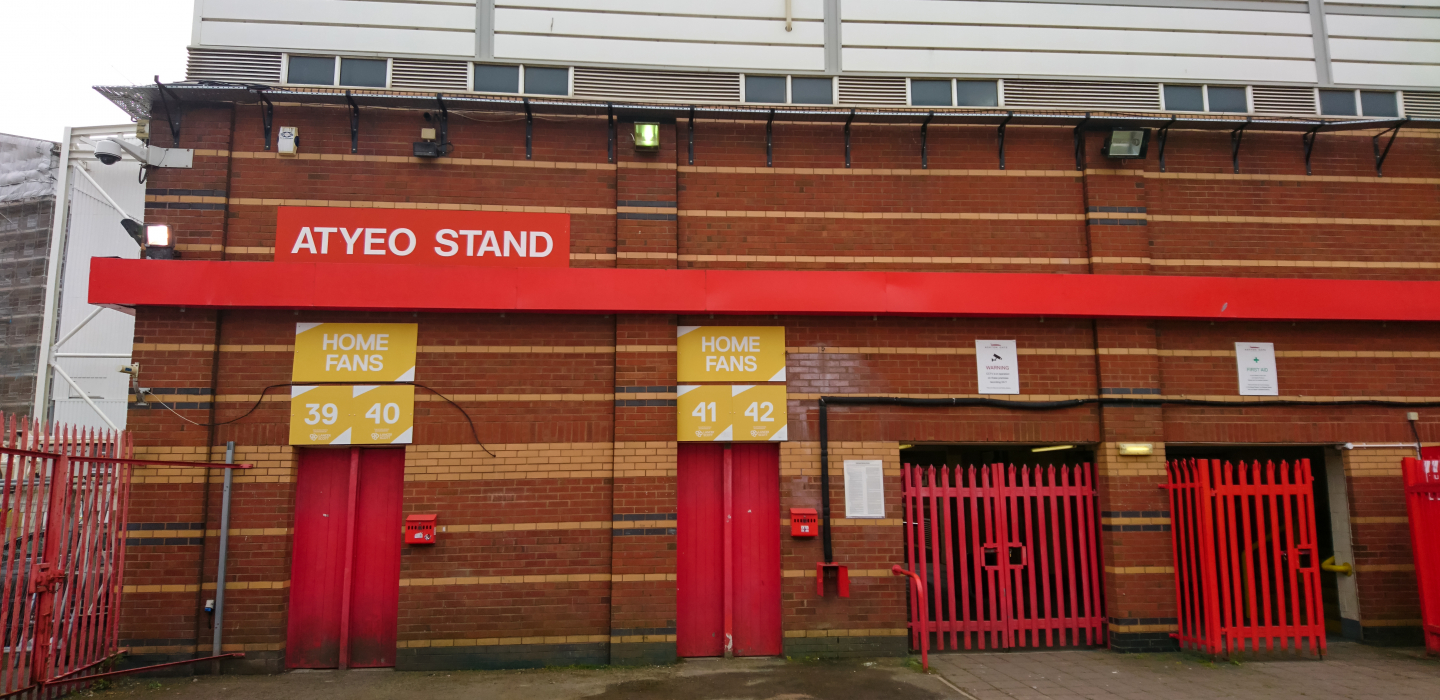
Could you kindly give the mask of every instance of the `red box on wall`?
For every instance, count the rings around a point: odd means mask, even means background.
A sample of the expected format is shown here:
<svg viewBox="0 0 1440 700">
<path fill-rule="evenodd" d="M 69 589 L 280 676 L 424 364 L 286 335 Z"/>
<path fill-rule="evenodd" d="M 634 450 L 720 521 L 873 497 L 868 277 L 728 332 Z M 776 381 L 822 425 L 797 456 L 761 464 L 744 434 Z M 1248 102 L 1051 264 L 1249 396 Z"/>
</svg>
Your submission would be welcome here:
<svg viewBox="0 0 1440 700">
<path fill-rule="evenodd" d="M 810 508 L 791 508 L 790 512 L 791 532 L 792 537 L 814 537 L 818 535 L 818 518 L 816 509 Z"/>
<path fill-rule="evenodd" d="M 407 516 L 405 528 L 404 540 L 407 544 L 416 545 L 427 545 L 434 544 L 435 540 L 437 514 L 415 514 Z"/>
</svg>

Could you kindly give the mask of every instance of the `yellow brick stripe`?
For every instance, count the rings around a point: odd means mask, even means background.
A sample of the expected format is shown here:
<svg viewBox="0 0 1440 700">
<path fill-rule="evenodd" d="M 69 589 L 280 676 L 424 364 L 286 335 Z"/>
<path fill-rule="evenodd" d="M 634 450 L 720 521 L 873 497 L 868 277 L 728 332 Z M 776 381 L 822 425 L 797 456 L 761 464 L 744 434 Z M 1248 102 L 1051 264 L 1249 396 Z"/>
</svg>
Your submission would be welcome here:
<svg viewBox="0 0 1440 700">
<path fill-rule="evenodd" d="M 610 573 L 589 573 L 584 574 L 533 575 L 513 576 L 418 578 L 402 578 L 398 584 L 402 587 L 467 586 L 521 584 L 590 582 L 608 582 L 613 579 Z"/>
<path fill-rule="evenodd" d="M 818 168 L 774 168 L 719 166 L 678 166 L 678 172 L 684 173 L 804 175 L 885 176 L 964 177 L 1024 178 L 1037 177 L 1078 179 L 1081 174 L 1070 170 L 1009 170 L 987 169 L 932 169 Z"/>
<path fill-rule="evenodd" d="M 401 640 L 397 642 L 397 648 L 431 648 L 477 646 L 539 645 L 608 642 L 611 638 L 607 635 L 571 635 L 569 636 L 541 636 L 437 639 L 421 640 Z"/>
<path fill-rule="evenodd" d="M 345 200 L 264 199 L 230 197 L 227 203 L 233 207 L 248 206 L 267 207 L 284 206 L 350 208 L 369 208 L 409 210 L 464 211 L 495 212 L 544 213 L 614 216 L 617 212 L 612 208 L 562 207 L 439 203 Z"/>
<path fill-rule="evenodd" d="M 787 630 L 783 633 L 785 638 L 846 637 L 901 637 L 909 635 L 909 630 L 904 628 L 861 628 L 859 629 L 825 629 L 803 630 Z"/>
<path fill-rule="evenodd" d="M 1120 567 L 1106 566 L 1104 569 L 1106 573 L 1118 575 L 1166 574 L 1175 574 L 1175 569 L 1169 566 L 1135 567 Z"/>
<path fill-rule="evenodd" d="M 1354 524 L 1409 524 L 1408 516 L 1379 516 L 1375 517 L 1351 517 L 1350 522 Z"/>
<path fill-rule="evenodd" d="M 847 575 L 851 578 L 860 578 L 893 577 L 894 575 L 890 569 L 862 569 L 850 568 Z M 786 570 L 782 571 L 782 578 L 803 578 L 808 577 L 813 579 L 815 575 L 815 569 Z"/>
</svg>

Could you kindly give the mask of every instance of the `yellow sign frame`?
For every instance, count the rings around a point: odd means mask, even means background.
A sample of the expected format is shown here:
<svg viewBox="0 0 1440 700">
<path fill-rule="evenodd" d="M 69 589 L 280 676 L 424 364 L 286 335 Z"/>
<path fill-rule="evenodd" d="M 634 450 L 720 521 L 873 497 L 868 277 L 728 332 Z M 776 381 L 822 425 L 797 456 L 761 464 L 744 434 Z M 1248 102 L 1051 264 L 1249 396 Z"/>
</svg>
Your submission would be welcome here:
<svg viewBox="0 0 1440 700">
<path fill-rule="evenodd" d="M 778 442 L 788 440 L 788 409 L 786 387 L 782 385 L 679 385 L 677 389 L 677 442 Z"/>
<path fill-rule="evenodd" d="M 677 382 L 784 382 L 786 378 L 785 330 L 784 326 L 678 326 L 677 331 Z"/>
<path fill-rule="evenodd" d="M 374 383 L 414 381 L 418 338 L 418 324 L 392 323 L 297 323 L 291 382 L 339 382 Z"/>
<path fill-rule="evenodd" d="M 331 445 L 385 445 L 410 444 L 413 439 L 415 386 L 406 384 L 389 385 L 356 385 L 292 386 L 289 444 L 308 446 Z"/>
</svg>

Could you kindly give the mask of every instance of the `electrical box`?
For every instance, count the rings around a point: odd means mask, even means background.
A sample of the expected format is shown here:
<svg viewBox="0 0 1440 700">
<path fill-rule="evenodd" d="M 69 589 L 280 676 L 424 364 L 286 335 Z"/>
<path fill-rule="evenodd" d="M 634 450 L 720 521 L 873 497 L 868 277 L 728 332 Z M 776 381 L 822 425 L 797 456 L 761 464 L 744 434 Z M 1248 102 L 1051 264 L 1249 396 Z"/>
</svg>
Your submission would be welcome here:
<svg viewBox="0 0 1440 700">
<path fill-rule="evenodd" d="M 435 543 L 437 514 L 415 514 L 407 516 L 404 533 L 405 543 L 413 545 L 430 545 Z"/>
<path fill-rule="evenodd" d="M 817 510 L 813 508 L 790 508 L 791 536 L 797 538 L 814 537 L 819 534 Z"/>
<path fill-rule="evenodd" d="M 296 155 L 298 152 L 298 144 L 299 136 L 297 127 L 281 126 L 278 131 L 277 148 L 277 152 L 281 155 Z"/>
</svg>

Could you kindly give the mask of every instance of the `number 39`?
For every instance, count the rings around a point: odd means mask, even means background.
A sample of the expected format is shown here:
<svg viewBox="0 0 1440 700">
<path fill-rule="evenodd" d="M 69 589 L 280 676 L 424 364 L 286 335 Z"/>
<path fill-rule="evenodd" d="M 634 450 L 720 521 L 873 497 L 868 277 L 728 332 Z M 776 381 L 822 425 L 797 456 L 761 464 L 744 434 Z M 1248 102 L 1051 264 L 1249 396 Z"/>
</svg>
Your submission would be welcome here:
<svg viewBox="0 0 1440 700">
<path fill-rule="evenodd" d="M 305 404 L 308 411 L 309 417 L 305 419 L 305 423 L 311 425 L 315 425 L 322 422 L 327 425 L 333 425 L 338 419 L 338 407 L 334 404 L 327 403 L 322 406 L 321 404 Z"/>
</svg>

